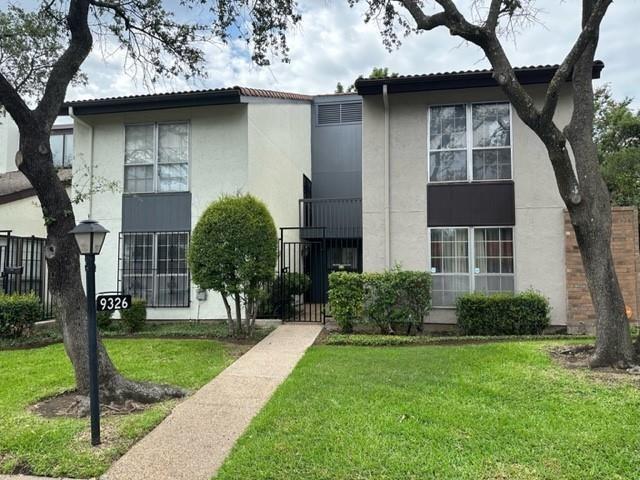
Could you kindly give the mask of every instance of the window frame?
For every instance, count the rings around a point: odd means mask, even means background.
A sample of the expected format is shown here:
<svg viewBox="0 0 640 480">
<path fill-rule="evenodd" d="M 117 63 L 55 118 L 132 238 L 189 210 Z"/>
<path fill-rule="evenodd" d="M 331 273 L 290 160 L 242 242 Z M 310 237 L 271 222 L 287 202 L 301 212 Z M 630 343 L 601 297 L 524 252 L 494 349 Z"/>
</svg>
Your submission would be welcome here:
<svg viewBox="0 0 640 480">
<path fill-rule="evenodd" d="M 123 137 L 124 139 L 122 151 L 123 167 L 123 187 L 125 195 L 166 194 L 189 192 L 191 189 L 191 157 L 192 153 L 191 132 L 191 124 L 190 120 L 167 120 L 169 121 L 147 122 L 131 122 L 123 124 Z M 159 165 L 182 165 L 182 162 L 159 163 L 159 126 L 168 124 L 185 124 L 187 127 L 187 173 L 186 190 L 164 191 L 159 191 Z M 153 163 L 126 163 L 126 131 L 127 127 L 142 126 L 151 126 L 152 124 L 154 128 Z M 142 192 L 130 192 L 126 191 L 127 186 L 126 179 L 126 171 L 127 167 L 136 167 L 149 166 L 153 166 L 153 187 L 152 191 Z"/>
<path fill-rule="evenodd" d="M 426 153 L 427 167 L 427 184 L 449 184 L 472 183 L 488 182 L 513 181 L 514 177 L 513 116 L 513 109 L 511 103 L 506 100 L 482 100 L 484 101 L 443 103 L 436 103 L 427 105 L 427 120 L 426 124 L 427 130 L 427 149 Z M 510 125 L 509 134 L 509 144 L 511 168 L 509 178 L 491 179 L 475 179 L 473 175 L 473 150 L 505 149 L 508 147 L 473 147 L 473 105 L 488 105 L 492 104 L 507 104 L 509 108 L 509 119 Z M 466 142 L 466 149 L 437 149 L 432 152 L 450 151 L 466 151 L 466 167 L 467 178 L 463 180 L 441 180 L 435 181 L 431 180 L 431 163 L 430 159 L 431 149 L 431 109 L 441 107 L 452 107 L 461 105 L 465 106 Z"/>
<path fill-rule="evenodd" d="M 191 304 L 191 279 L 186 250 L 189 244 L 191 236 L 191 231 L 139 231 L 135 232 L 121 232 L 119 242 L 119 261 L 118 282 L 120 291 L 124 291 L 125 278 L 149 278 L 151 283 L 152 301 L 146 305 L 150 308 L 190 308 Z M 158 262 L 159 257 L 158 254 L 159 235 L 163 234 L 170 235 L 186 235 L 185 254 L 185 273 L 159 273 Z M 151 272 L 146 272 L 126 271 L 123 267 L 125 264 L 125 242 L 128 235 L 134 236 L 150 235 L 152 240 L 151 245 Z M 187 288 L 186 304 L 175 305 L 165 304 L 159 304 L 160 278 L 166 278 L 169 277 L 184 277 Z"/>
<path fill-rule="evenodd" d="M 432 257 L 431 253 L 432 233 L 433 230 L 455 229 L 467 229 L 468 270 L 470 293 L 475 292 L 476 280 L 476 275 L 491 276 L 506 276 L 508 275 L 513 277 L 514 292 L 518 292 L 517 277 L 516 252 L 516 225 L 478 225 L 474 226 L 449 226 L 427 227 L 427 271 L 434 275 L 442 275 L 461 276 L 465 273 L 436 273 L 432 272 Z M 509 227 L 512 232 L 512 246 L 513 272 L 509 274 L 505 274 L 475 273 L 475 229 L 504 229 Z M 434 305 L 433 308 L 438 309 L 455 309 L 455 305 L 451 306 L 438 306 Z"/>
<path fill-rule="evenodd" d="M 74 159 L 75 155 L 75 145 L 74 132 L 72 127 L 64 127 L 60 128 L 52 128 L 50 134 L 50 142 L 52 137 L 62 137 L 62 164 L 57 166 L 53 158 L 53 151 L 52 154 L 52 162 L 54 163 L 54 167 L 61 169 L 73 168 Z M 67 141 L 70 136 L 73 145 L 72 148 L 72 152 L 71 163 L 67 164 L 65 162 L 68 150 L 68 143 Z"/>
</svg>

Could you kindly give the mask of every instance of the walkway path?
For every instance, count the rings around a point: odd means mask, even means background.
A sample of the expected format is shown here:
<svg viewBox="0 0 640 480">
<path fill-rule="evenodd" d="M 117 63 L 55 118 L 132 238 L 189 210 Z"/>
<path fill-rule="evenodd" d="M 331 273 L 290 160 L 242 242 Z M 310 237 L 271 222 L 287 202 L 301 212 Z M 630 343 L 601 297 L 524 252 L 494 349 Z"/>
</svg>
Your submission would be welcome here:
<svg viewBox="0 0 640 480">
<path fill-rule="evenodd" d="M 217 472 L 237 440 L 253 418 L 262 408 L 280 383 L 286 379 L 309 346 L 314 342 L 322 327 L 316 324 L 287 324 L 279 327 L 191 397 L 177 406 L 167 418 L 114 464 L 103 478 L 110 480 L 154 480 L 171 479 L 208 480 Z"/>
</svg>

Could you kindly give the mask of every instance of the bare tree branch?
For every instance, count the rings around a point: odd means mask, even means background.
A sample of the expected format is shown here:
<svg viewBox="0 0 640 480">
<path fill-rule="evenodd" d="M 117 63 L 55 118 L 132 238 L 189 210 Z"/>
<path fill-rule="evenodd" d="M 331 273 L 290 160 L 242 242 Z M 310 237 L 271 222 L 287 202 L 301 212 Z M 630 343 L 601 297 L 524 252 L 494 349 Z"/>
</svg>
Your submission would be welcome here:
<svg viewBox="0 0 640 480">
<path fill-rule="evenodd" d="M 32 112 L 13 86 L 8 81 L 4 75 L 0 71 L 0 103 L 9 113 L 15 121 L 26 124 L 30 123 L 32 119 Z"/>
</svg>

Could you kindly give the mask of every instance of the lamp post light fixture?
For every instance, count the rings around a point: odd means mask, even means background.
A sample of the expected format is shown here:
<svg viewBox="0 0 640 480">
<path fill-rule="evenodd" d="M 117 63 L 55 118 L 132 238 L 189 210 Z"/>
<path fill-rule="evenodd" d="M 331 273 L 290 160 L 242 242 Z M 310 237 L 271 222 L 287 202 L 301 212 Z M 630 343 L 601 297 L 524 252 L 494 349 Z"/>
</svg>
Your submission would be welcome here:
<svg viewBox="0 0 640 480">
<path fill-rule="evenodd" d="M 97 342 L 97 332 L 95 286 L 95 256 L 99 254 L 108 231 L 95 220 L 88 219 L 82 221 L 73 229 L 69 233 L 73 234 L 81 254 L 85 256 L 86 286 L 88 329 L 88 347 L 90 398 L 91 436 L 91 444 L 95 446 L 100 444 L 100 417 L 98 371 Z"/>
</svg>

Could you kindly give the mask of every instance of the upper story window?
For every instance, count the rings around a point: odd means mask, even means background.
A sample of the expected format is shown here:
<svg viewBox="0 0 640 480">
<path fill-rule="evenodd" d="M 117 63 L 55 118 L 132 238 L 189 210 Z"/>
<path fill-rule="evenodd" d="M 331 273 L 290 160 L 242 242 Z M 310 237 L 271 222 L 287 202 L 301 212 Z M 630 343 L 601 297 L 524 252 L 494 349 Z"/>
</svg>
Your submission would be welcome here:
<svg viewBox="0 0 640 480">
<path fill-rule="evenodd" d="M 475 103 L 453 105 L 433 106 L 429 108 L 429 182 L 450 182 L 512 179 L 511 163 L 512 154 L 511 143 L 511 118 L 510 105 L 506 103 Z"/>
<path fill-rule="evenodd" d="M 173 122 L 171 123 L 157 123 L 129 125 L 125 126 L 125 193 L 178 192 L 188 190 L 189 138 L 189 124 L 185 122 Z"/>
<path fill-rule="evenodd" d="M 50 144 L 54 166 L 61 168 L 68 168 L 72 167 L 74 153 L 73 130 L 69 128 L 52 130 L 50 138 Z"/>
</svg>

